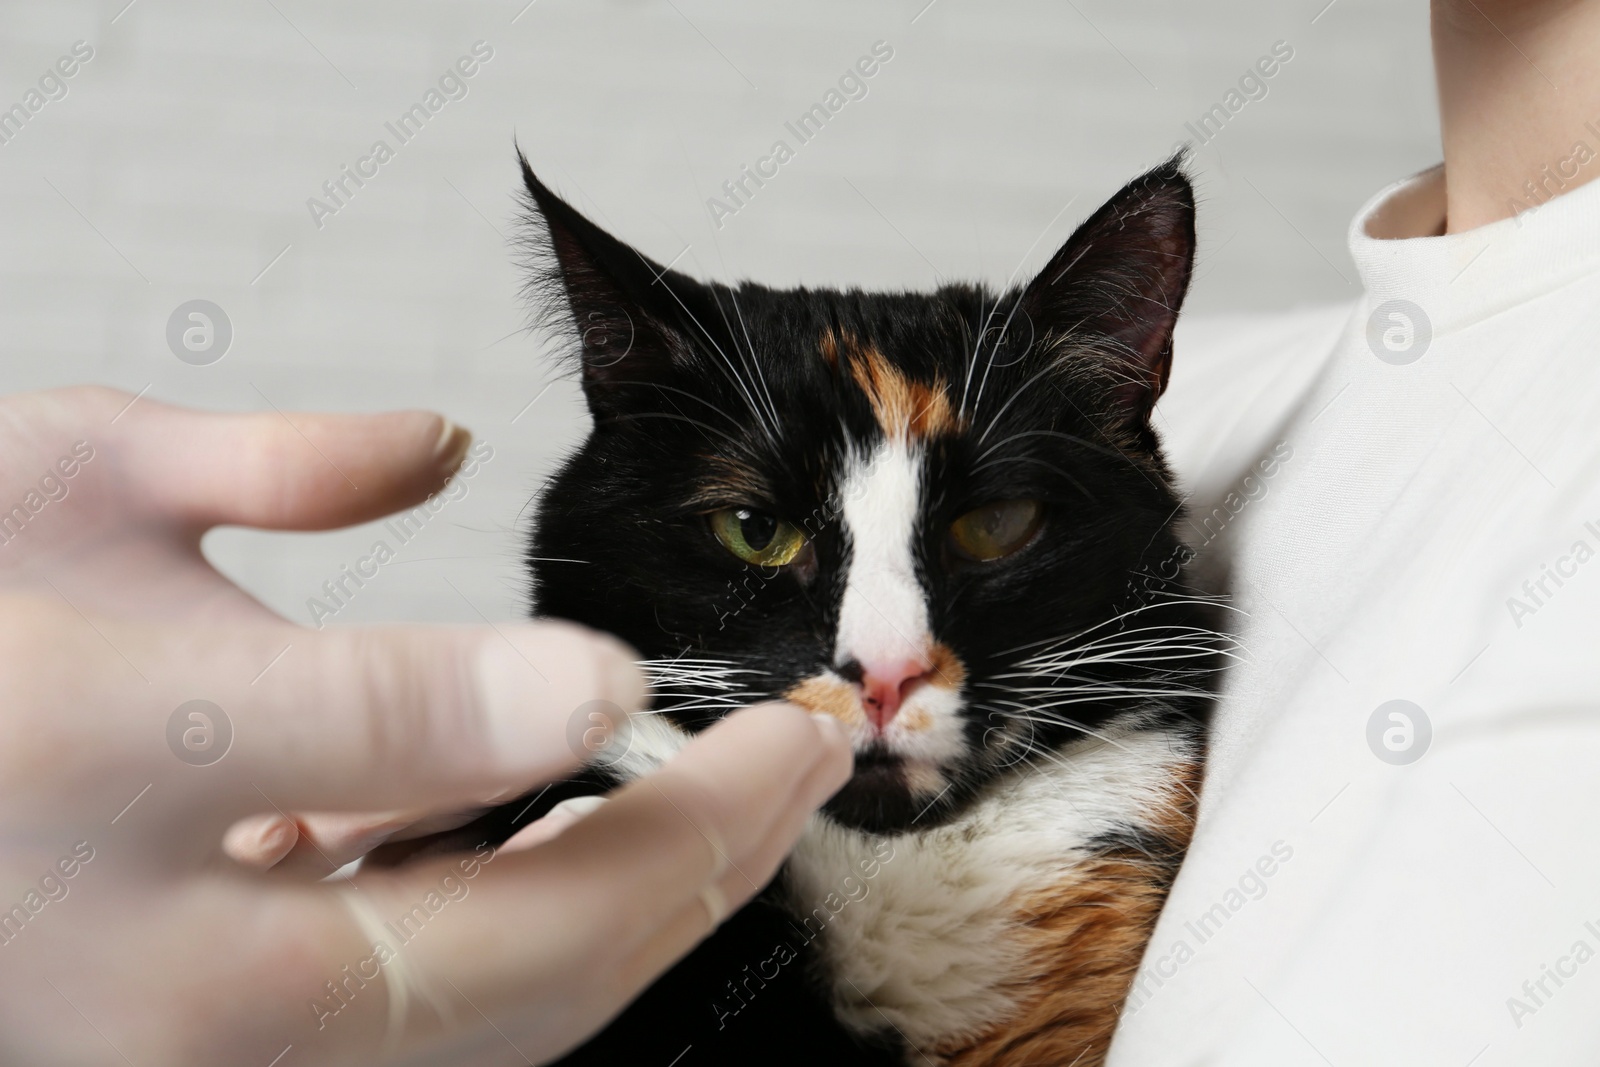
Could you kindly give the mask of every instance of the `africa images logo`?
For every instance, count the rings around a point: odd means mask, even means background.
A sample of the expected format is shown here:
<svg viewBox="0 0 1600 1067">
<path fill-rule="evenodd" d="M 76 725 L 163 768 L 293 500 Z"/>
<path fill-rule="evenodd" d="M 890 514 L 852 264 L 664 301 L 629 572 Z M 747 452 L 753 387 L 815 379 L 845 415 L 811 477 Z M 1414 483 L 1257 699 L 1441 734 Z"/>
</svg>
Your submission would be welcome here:
<svg viewBox="0 0 1600 1067">
<path fill-rule="evenodd" d="M 1369 717 L 1366 726 L 1366 737 L 1369 748 L 1377 758 L 1386 763 L 1397 766 L 1409 765 L 1421 759 L 1431 745 L 1432 733 L 1431 721 L 1423 709 L 1411 701 L 1398 699 L 1385 702 L 1375 709 Z"/>
<path fill-rule="evenodd" d="M 1366 328 L 1366 339 L 1369 348 L 1378 359 L 1391 365 L 1402 366 L 1417 362 L 1426 352 L 1432 340 L 1431 321 L 1423 309 L 1413 302 L 1402 299 L 1391 299 L 1379 305 L 1369 316 Z"/>
</svg>

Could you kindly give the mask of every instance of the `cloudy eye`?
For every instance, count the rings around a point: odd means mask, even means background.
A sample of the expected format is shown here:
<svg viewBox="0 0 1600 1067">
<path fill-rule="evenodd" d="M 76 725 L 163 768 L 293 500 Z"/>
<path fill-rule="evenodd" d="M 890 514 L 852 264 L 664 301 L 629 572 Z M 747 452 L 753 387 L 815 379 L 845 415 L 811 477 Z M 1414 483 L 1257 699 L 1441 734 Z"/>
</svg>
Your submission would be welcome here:
<svg viewBox="0 0 1600 1067">
<path fill-rule="evenodd" d="M 1038 502 L 1033 500 L 1013 500 L 994 502 L 973 510 L 958 518 L 950 527 L 950 542 L 957 554 L 969 560 L 985 562 L 1009 556 L 1029 543 L 1041 524 L 1042 510 Z"/>
<path fill-rule="evenodd" d="M 794 560 L 805 544 L 805 538 L 795 526 L 773 516 L 746 507 L 725 508 L 710 515 L 710 523 L 715 536 L 727 549 L 744 562 L 761 566 L 782 566 Z"/>
</svg>

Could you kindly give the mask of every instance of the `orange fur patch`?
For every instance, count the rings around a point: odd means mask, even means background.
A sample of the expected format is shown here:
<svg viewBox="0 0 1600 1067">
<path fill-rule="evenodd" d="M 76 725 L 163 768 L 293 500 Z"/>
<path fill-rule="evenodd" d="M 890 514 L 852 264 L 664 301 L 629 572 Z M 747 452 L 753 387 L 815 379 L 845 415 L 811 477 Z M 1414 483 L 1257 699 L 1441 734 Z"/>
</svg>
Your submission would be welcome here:
<svg viewBox="0 0 1600 1067">
<path fill-rule="evenodd" d="M 1027 946 L 1027 964 L 1011 984 L 1019 1006 L 1012 1016 L 976 1038 L 949 1042 L 934 1051 L 943 1067 L 1023 1067 L 1029 1065 L 1101 1067 L 1122 1009 L 1176 871 L 1177 859 L 1192 833 L 1200 769 L 1195 762 L 1175 784 L 1169 803 L 1151 828 L 1172 850 L 1172 858 L 1152 858 L 1131 850 L 1099 856 L 1075 870 L 1069 879 L 1014 902 Z"/>
<path fill-rule="evenodd" d="M 810 711 L 823 713 L 834 717 L 847 727 L 866 725 L 866 719 L 856 687 L 850 683 L 824 676 L 813 676 L 797 684 L 784 694 L 787 699 Z"/>
<path fill-rule="evenodd" d="M 837 369 L 842 352 L 853 381 L 866 395 L 885 434 L 892 438 L 923 439 L 955 431 L 962 424 L 951 402 L 947 384 L 941 380 L 930 384 L 911 381 L 875 347 L 863 344 L 849 333 L 836 337 L 832 331 L 824 331 L 819 344 L 822 357 L 829 366 Z"/>
<path fill-rule="evenodd" d="M 838 346 L 836 338 L 831 330 L 825 330 L 820 337 L 819 348 L 824 361 L 830 368 L 837 369 L 838 363 Z"/>
<path fill-rule="evenodd" d="M 928 684 L 953 690 L 959 690 L 966 677 L 965 665 L 950 647 L 940 642 L 935 642 L 930 649 L 930 672 L 933 676 Z"/>
</svg>

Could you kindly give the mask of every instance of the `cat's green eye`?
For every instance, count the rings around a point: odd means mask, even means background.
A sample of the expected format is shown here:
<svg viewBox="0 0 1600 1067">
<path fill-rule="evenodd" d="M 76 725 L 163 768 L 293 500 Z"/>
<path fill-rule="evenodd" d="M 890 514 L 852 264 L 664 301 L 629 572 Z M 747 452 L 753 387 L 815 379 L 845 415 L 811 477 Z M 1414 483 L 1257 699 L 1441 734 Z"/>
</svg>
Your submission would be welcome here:
<svg viewBox="0 0 1600 1067">
<path fill-rule="evenodd" d="M 1009 556 L 1029 543 L 1041 524 L 1042 510 L 1038 502 L 1033 500 L 1010 500 L 991 503 L 970 511 L 956 520 L 950 527 L 950 542 L 958 554 L 970 560 L 985 562 Z"/>
<path fill-rule="evenodd" d="M 746 507 L 725 508 L 710 515 L 711 528 L 718 540 L 739 559 L 754 565 L 774 567 L 782 566 L 794 560 L 806 543 L 804 536 L 794 525 L 770 515 Z"/>
</svg>

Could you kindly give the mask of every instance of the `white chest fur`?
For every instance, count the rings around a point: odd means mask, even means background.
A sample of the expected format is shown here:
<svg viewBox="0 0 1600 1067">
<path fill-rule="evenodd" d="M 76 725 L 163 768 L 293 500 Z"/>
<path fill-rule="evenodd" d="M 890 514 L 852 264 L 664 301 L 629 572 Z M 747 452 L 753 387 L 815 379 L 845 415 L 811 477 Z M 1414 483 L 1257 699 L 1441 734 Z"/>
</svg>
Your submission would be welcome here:
<svg viewBox="0 0 1600 1067">
<path fill-rule="evenodd" d="M 957 820 L 923 831 L 876 837 L 815 816 L 790 859 L 788 890 L 798 938 L 816 941 L 836 1012 L 845 1026 L 863 1033 L 894 1028 L 914 1047 L 925 1049 L 981 1033 L 1010 1015 L 1026 953 L 1017 902 L 1069 880 L 1088 857 L 1083 848 L 1106 833 L 1160 824 L 1171 805 L 1175 781 L 1195 755 L 1192 741 L 1167 730 L 1107 730 L 1103 739 L 1085 739 L 1011 772 Z M 683 735 L 656 716 L 647 716 L 620 771 L 643 774 L 682 744 Z"/>
</svg>

